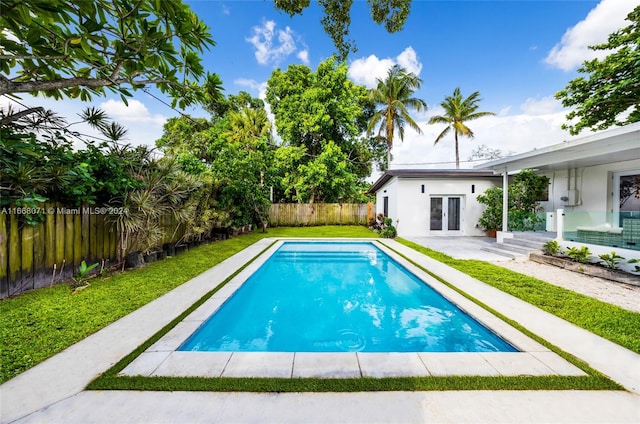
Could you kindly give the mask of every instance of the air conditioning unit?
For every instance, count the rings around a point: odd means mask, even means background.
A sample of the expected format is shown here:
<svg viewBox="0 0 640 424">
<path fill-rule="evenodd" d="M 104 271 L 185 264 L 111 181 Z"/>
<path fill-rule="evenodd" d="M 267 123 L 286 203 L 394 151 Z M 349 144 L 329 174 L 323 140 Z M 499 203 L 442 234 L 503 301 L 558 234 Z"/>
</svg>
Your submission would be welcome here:
<svg viewBox="0 0 640 424">
<path fill-rule="evenodd" d="M 561 197 L 561 199 L 564 203 L 565 206 L 577 206 L 579 203 L 579 194 L 578 190 L 572 189 L 574 190 L 567 190 L 566 195 Z"/>
</svg>

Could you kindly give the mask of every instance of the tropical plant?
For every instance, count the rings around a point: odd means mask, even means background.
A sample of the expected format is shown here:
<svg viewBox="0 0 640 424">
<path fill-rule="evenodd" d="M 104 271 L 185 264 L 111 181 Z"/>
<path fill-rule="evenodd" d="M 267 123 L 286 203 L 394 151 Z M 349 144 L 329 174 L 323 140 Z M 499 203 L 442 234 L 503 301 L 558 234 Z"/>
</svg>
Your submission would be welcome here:
<svg viewBox="0 0 640 424">
<path fill-rule="evenodd" d="M 610 34 L 606 43 L 588 47 L 595 51 L 608 52 L 607 56 L 602 59 L 597 58 L 583 63 L 578 72 L 585 75 L 571 80 L 566 88 L 558 92 L 555 97 L 561 100 L 563 106 L 572 110 L 566 116 L 568 123 L 563 124 L 563 129 L 568 129 L 571 134 L 577 134 L 583 129 L 602 130 L 614 125 L 624 125 L 640 121 L 640 6 L 636 6 L 626 18 L 631 24 Z"/>
<path fill-rule="evenodd" d="M 610 269 L 615 269 L 620 261 L 625 259 L 625 258 L 619 255 L 614 251 L 613 251 L 609 254 L 600 254 L 599 257 L 601 259 L 604 266 Z"/>
<path fill-rule="evenodd" d="M 382 108 L 376 111 L 369 121 L 367 129 L 368 134 L 372 134 L 374 127 L 379 126 L 378 137 L 382 137 L 383 132 L 387 147 L 387 169 L 391 161 L 391 151 L 393 147 L 394 135 L 397 130 L 400 141 L 404 141 L 404 132 L 406 124 L 420 134 L 422 134 L 422 130 L 409 113 L 409 107 L 419 111 L 427 108 L 426 102 L 420 98 L 412 97 L 415 91 L 420 88 L 422 81 L 418 76 L 397 65 L 395 65 L 388 70 L 387 76 L 383 79 L 378 78 L 376 88 L 370 90 L 369 95 L 371 100 L 377 105 L 381 105 Z"/>
<path fill-rule="evenodd" d="M 502 228 L 503 220 L 503 189 L 500 187 L 491 187 L 482 194 L 477 196 L 477 202 L 486 206 L 478 222 L 478 224 L 482 229 L 487 231 L 492 230 L 497 230 Z"/>
<path fill-rule="evenodd" d="M 534 230 L 536 225 L 543 220 L 537 213 L 540 208 L 539 202 L 546 194 L 548 178 L 544 176 L 540 176 L 531 170 L 526 169 L 521 171 L 513 177 L 513 182 L 508 185 L 508 214 L 509 230 L 522 231 Z M 479 225 L 486 230 L 500 229 L 502 225 L 503 207 L 503 189 L 499 187 L 493 187 L 486 190 L 484 194 L 477 196 L 478 202 L 487 206 L 480 218 Z"/>
<path fill-rule="evenodd" d="M 535 214 L 541 210 L 539 201 L 544 200 L 547 196 L 549 178 L 545 176 L 536 174 L 532 169 L 524 169 L 514 176 L 511 184 L 509 184 L 509 219 L 514 230 L 525 231 L 534 229 L 535 224 L 542 219 Z"/>
<path fill-rule="evenodd" d="M 162 158 L 158 160 L 150 159 L 148 152 L 142 155 L 138 167 L 134 172 L 135 178 L 141 183 L 140 187 L 124 193 L 122 201 L 123 213 L 114 216 L 115 225 L 120 235 L 120 241 L 121 245 L 118 251 L 118 260 L 122 260 L 127 253 L 138 251 L 147 252 L 158 245 L 164 234 L 161 222 L 163 218 L 170 217 L 177 223 L 184 226 L 188 222 L 198 201 L 193 195 L 203 184 L 202 179 L 195 175 L 184 172 L 174 158 Z"/>
<path fill-rule="evenodd" d="M 380 237 L 387 238 L 395 238 L 397 235 L 397 229 L 393 226 L 393 222 L 391 218 L 385 216 L 381 212 L 376 216 L 376 220 L 372 227 L 372 229 L 378 233 Z"/>
<path fill-rule="evenodd" d="M 78 137 L 68 128 L 76 123 L 69 123 L 52 112 L 42 109 L 13 111 L 9 108 L 0 112 L 0 205 L 10 204 L 27 207 L 42 206 L 35 203 L 52 199 L 70 205 L 107 203 L 124 192 L 137 186 L 137 182 L 127 173 L 127 162 L 113 154 L 118 145 L 109 141 L 98 144 L 80 139 L 85 142 L 84 148 L 76 148 L 71 140 Z M 108 119 L 104 112 L 94 108 L 88 108 L 81 114 L 82 122 L 87 122 L 111 140 L 116 141 L 126 133 L 125 129 Z M 44 216 L 24 215 L 27 223 L 34 224 L 42 220 Z"/>
<path fill-rule="evenodd" d="M 591 254 L 587 246 L 581 246 L 580 248 L 574 247 L 569 247 L 566 251 L 567 256 L 571 259 L 578 262 L 583 263 L 589 263 L 589 258 Z"/>
<path fill-rule="evenodd" d="M 271 124 L 268 119 L 266 110 L 263 108 L 258 109 L 244 108 L 238 112 L 231 112 L 229 115 L 231 130 L 224 134 L 229 140 L 239 142 L 247 143 L 248 148 L 252 149 L 251 142 L 266 137 L 270 137 Z"/>
<path fill-rule="evenodd" d="M 72 279 L 71 287 L 74 293 L 85 288 L 89 286 L 88 280 L 91 272 L 99 265 L 99 263 L 95 263 L 89 266 L 85 263 L 87 262 L 83 260 L 79 266 L 78 272 Z"/>
<path fill-rule="evenodd" d="M 557 256 L 562 254 L 562 250 L 557 240 L 549 240 L 543 245 L 543 249 L 542 249 L 545 254 L 552 256 Z"/>
<path fill-rule="evenodd" d="M 456 164 L 456 168 L 460 168 L 459 153 L 459 136 L 474 138 L 474 133 L 464 122 L 474 120 L 482 117 L 496 115 L 492 112 L 479 112 L 480 93 L 476 91 L 466 98 L 463 99 L 459 86 L 454 91 L 452 96 L 447 96 L 441 105 L 445 111 L 444 115 L 437 115 L 430 118 L 429 124 L 447 124 L 446 128 L 440 133 L 434 142 L 434 145 L 438 144 L 452 129 L 454 133 Z"/>
<path fill-rule="evenodd" d="M 214 44 L 207 26 L 181 1 L 154 1 L 100 0 L 73 2 L 62 0 L 41 1 L 37 0 L 3 0 L 0 18 L 0 40 L 2 47 L 0 58 L 0 94 L 37 93 L 57 99 L 68 97 L 88 101 L 95 95 L 105 95 L 105 88 L 120 94 L 124 102 L 131 94 L 128 88 L 139 89 L 152 85 L 174 98 L 174 102 L 183 107 L 200 99 L 202 92 L 196 84 L 198 79 L 205 74 L 199 54 Z"/>
</svg>

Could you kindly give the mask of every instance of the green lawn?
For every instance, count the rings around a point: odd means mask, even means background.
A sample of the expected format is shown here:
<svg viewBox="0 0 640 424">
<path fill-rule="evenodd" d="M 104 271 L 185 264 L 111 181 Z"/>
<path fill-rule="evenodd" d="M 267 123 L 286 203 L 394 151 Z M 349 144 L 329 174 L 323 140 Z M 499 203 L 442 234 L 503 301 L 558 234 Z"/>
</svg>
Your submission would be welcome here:
<svg viewBox="0 0 640 424">
<path fill-rule="evenodd" d="M 90 287 L 74 295 L 67 285 L 62 285 L 49 289 L 40 289 L 15 298 L 0 301 L 0 383 L 7 380 L 153 300 L 264 237 L 376 237 L 375 233 L 363 227 L 345 226 L 273 228 L 266 233 L 257 232 L 199 247 L 167 260 L 150 264 L 143 268 L 92 280 Z M 400 242 L 501 289 L 631 349 L 638 352 L 640 340 L 640 314 L 630 312 L 484 262 L 455 260 L 445 255 L 400 239 Z M 516 377 L 500 379 L 437 379 L 433 380 L 409 379 L 384 380 L 376 383 L 356 381 L 349 384 L 312 381 L 292 383 L 258 379 L 248 379 L 219 381 L 191 379 L 123 379 L 108 374 L 93 384 L 93 388 L 123 388 L 170 387 L 172 391 L 191 386 L 195 390 L 259 390 L 263 387 L 274 388 L 281 382 L 281 390 L 302 390 L 306 387 L 322 390 L 340 390 L 343 386 L 355 391 L 366 385 L 371 390 L 411 387 L 415 390 L 452 389 L 457 387 L 530 389 L 543 388 L 604 389 L 618 387 L 608 380 L 592 372 L 595 377 L 522 378 Z"/>
</svg>

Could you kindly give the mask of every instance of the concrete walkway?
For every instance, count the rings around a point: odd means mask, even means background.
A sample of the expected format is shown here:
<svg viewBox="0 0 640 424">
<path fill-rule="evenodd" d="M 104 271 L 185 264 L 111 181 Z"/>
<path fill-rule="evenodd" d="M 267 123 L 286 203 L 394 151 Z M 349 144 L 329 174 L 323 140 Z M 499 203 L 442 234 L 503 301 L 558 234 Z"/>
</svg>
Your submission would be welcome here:
<svg viewBox="0 0 640 424">
<path fill-rule="evenodd" d="M 405 237 L 405 239 L 420 245 L 445 254 L 456 259 L 472 259 L 481 260 L 489 262 L 498 261 L 509 261 L 513 259 L 491 252 L 480 250 L 484 247 L 491 247 L 496 246 L 496 239 L 487 237 L 473 236 L 424 236 L 422 237 Z"/>
<path fill-rule="evenodd" d="M 575 355 L 628 388 L 629 392 L 551 391 L 509 391 L 321 393 L 268 394 L 242 393 L 83 391 L 88 383 L 142 343 L 273 241 L 266 238 L 158 299 L 0 386 L 0 423 L 145 423 L 286 422 L 426 422 L 486 423 L 515 422 L 573 423 L 578 422 L 607 423 L 640 423 L 640 356 L 561 320 L 392 241 L 384 241 L 387 245 L 409 256 L 415 261 L 564 350 Z"/>
</svg>

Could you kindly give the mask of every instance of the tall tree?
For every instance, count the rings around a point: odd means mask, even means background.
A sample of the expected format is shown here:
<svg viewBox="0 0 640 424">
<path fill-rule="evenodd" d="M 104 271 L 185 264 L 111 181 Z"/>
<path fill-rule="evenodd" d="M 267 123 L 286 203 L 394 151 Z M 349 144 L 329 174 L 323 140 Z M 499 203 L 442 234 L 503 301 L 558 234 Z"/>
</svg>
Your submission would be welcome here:
<svg viewBox="0 0 640 424">
<path fill-rule="evenodd" d="M 354 0 L 318 0 L 324 11 L 324 16 L 320 19 L 325 31 L 331 38 L 338 52 L 339 60 L 345 60 L 350 52 L 356 52 L 356 46 L 353 40 L 345 39 L 349 34 L 349 28 L 351 21 L 351 7 Z M 372 20 L 378 24 L 383 24 L 388 33 L 395 33 L 402 29 L 409 14 L 412 0 L 367 0 L 370 10 Z M 302 13 L 310 4 L 310 0 L 275 0 L 275 7 L 286 12 L 291 16 Z"/>
<path fill-rule="evenodd" d="M 379 125 L 378 138 L 384 133 L 387 146 L 387 168 L 391 161 L 391 153 L 395 133 L 397 129 L 401 142 L 404 138 L 404 131 L 407 124 L 421 135 L 420 127 L 409 114 L 409 107 L 419 111 L 427 108 L 426 102 L 420 98 L 412 97 L 414 92 L 420 88 L 422 81 L 418 76 L 407 71 L 398 65 L 394 65 L 388 72 L 385 79 L 377 78 L 377 87 L 369 91 L 370 99 L 382 107 L 371 118 L 368 124 L 367 130 L 370 135 L 374 128 Z"/>
<path fill-rule="evenodd" d="M 204 93 L 196 86 L 196 81 L 205 74 L 199 54 L 214 44 L 207 26 L 182 1 L 119 0 L 68 1 L 64 0 L 2 0 L 0 18 L 0 95 L 19 93 L 38 93 L 58 99 L 65 97 L 89 100 L 95 95 L 103 95 L 105 88 L 120 94 L 125 103 L 130 91 L 152 85 L 174 98 L 174 103 L 184 106 L 198 100 Z M 218 88 L 209 74 L 207 80 L 209 88 Z"/>
<path fill-rule="evenodd" d="M 473 138 L 474 134 L 472 130 L 466 126 L 465 121 L 475 120 L 482 117 L 496 115 L 492 112 L 479 112 L 480 93 L 477 91 L 473 93 L 464 100 L 459 88 L 454 89 L 453 96 L 447 96 L 441 105 L 445 111 L 445 115 L 437 115 L 430 118 L 429 124 L 446 124 L 447 126 L 438 136 L 434 142 L 434 145 L 440 141 L 452 130 L 454 131 L 456 164 L 456 168 L 459 168 L 459 136 L 463 136 Z"/>
<path fill-rule="evenodd" d="M 281 148 L 303 147 L 305 149 L 289 149 L 283 153 L 288 165 L 281 167 L 288 175 L 281 176 L 283 183 L 295 184 L 295 194 L 290 186 L 281 188 L 282 195 L 290 200 L 305 201 L 336 201 L 340 198 L 347 199 L 354 190 L 332 185 L 331 173 L 324 172 L 324 168 L 353 174 L 353 178 L 339 177 L 344 181 L 355 184 L 359 178 L 369 176 L 374 155 L 367 140 L 360 138 L 373 107 L 363 86 L 357 86 L 347 78 L 347 64 L 338 64 L 332 57 L 319 64 L 315 72 L 305 65 L 290 65 L 285 72 L 277 68 L 267 83 L 267 99 L 274 114 L 277 131 L 282 140 Z M 333 160 L 344 161 L 344 164 L 326 164 Z M 310 184 L 306 189 L 301 188 L 303 184 Z M 310 177 L 300 179 L 300 175 Z"/>
<path fill-rule="evenodd" d="M 566 115 L 566 119 L 571 122 L 563 124 L 563 129 L 568 129 L 571 134 L 576 135 L 583 129 L 602 130 L 614 125 L 623 125 L 640 121 L 640 6 L 637 6 L 626 18 L 632 24 L 609 35 L 607 43 L 589 47 L 596 51 L 612 51 L 603 60 L 595 59 L 584 62 L 578 71 L 588 77 L 579 77 L 570 81 L 568 86 L 555 95 L 561 101 L 564 107 L 577 107 Z M 570 121 L 575 118 L 579 118 L 576 123 Z"/>
</svg>

